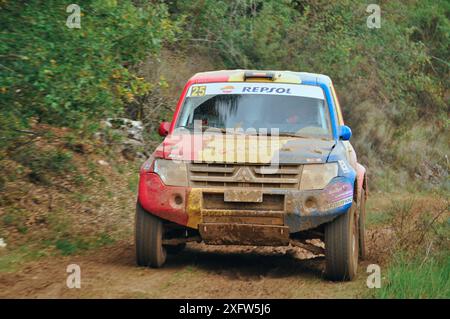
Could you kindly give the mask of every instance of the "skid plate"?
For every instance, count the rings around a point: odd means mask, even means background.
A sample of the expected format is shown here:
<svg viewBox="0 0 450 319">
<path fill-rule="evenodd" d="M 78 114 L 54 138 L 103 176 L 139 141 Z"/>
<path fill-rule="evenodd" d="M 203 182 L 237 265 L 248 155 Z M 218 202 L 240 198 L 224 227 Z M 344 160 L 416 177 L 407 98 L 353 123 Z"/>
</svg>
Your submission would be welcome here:
<svg viewBox="0 0 450 319">
<path fill-rule="evenodd" d="M 203 223 L 199 225 L 199 231 L 202 239 L 206 244 L 223 245 L 228 245 L 232 244 L 239 245 L 276 246 L 283 246 L 289 244 L 289 228 L 285 226 L 267 225 L 254 225 L 230 223 Z"/>
</svg>

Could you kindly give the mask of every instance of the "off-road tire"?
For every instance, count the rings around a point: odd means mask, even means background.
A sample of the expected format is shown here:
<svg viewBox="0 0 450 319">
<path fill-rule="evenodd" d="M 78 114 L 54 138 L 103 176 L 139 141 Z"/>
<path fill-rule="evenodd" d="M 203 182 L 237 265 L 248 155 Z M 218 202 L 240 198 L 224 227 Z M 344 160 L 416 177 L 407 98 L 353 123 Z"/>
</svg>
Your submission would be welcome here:
<svg viewBox="0 0 450 319">
<path fill-rule="evenodd" d="M 366 190 L 362 189 L 361 196 L 359 204 L 358 225 L 359 233 L 359 257 L 362 261 L 366 258 L 366 254 L 365 233 L 365 228 L 366 210 L 365 191 Z"/>
<path fill-rule="evenodd" d="M 341 215 L 325 226 L 325 248 L 326 270 L 326 274 L 329 279 L 336 281 L 348 281 L 353 279 L 356 275 L 358 262 L 358 229 L 356 204 L 354 201 L 347 213 Z"/>
<path fill-rule="evenodd" d="M 152 215 L 144 210 L 138 202 L 136 206 L 135 227 L 136 262 L 140 266 L 158 268 L 162 267 L 166 260 L 166 250 L 162 243 L 164 231 L 163 221 L 157 217 Z"/>
</svg>

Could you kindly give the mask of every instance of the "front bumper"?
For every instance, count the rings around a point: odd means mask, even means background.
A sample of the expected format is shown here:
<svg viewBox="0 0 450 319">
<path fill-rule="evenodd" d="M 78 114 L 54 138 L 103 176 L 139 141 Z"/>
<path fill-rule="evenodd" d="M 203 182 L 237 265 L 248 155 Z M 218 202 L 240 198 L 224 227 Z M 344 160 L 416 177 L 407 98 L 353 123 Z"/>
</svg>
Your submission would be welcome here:
<svg viewBox="0 0 450 319">
<path fill-rule="evenodd" d="M 230 189 L 218 188 L 195 188 L 168 186 L 163 183 L 156 173 L 142 173 L 139 184 L 139 200 L 144 209 L 155 215 L 172 222 L 195 229 L 199 229 L 203 239 L 210 236 L 205 235 L 219 232 L 208 232 L 208 229 L 236 229 L 237 225 L 248 225 L 236 230 L 244 234 L 254 233 L 256 238 L 258 234 L 270 236 L 274 234 L 284 240 L 289 234 L 313 228 L 332 220 L 337 216 L 346 212 L 351 206 L 353 199 L 353 181 L 346 177 L 335 177 L 324 190 L 314 190 L 302 191 L 291 189 L 263 189 L 259 190 L 242 188 L 233 189 L 233 196 L 226 196 Z"/>
</svg>

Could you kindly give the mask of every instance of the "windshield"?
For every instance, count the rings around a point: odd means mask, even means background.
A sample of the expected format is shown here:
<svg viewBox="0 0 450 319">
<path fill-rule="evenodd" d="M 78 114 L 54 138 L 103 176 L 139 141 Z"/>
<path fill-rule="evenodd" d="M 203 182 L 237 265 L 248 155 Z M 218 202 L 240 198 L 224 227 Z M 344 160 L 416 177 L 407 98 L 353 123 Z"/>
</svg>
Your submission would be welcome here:
<svg viewBox="0 0 450 319">
<path fill-rule="evenodd" d="M 176 126 L 193 129 L 196 121 L 204 128 L 233 129 L 256 133 L 265 130 L 270 133 L 271 129 L 278 129 L 280 134 L 289 134 L 302 136 L 323 137 L 331 137 L 331 133 L 329 115 L 322 91 L 319 87 L 300 85 L 265 83 L 212 83 L 201 85 L 194 85 L 189 90 Z"/>
</svg>

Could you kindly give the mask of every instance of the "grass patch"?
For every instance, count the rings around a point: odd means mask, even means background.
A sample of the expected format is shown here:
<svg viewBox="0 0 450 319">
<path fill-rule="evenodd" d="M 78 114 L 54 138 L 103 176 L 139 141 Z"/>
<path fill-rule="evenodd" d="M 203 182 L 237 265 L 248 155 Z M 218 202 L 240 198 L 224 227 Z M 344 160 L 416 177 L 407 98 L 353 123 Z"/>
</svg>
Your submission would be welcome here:
<svg viewBox="0 0 450 319">
<path fill-rule="evenodd" d="M 18 270 L 22 264 L 28 261 L 42 257 L 47 255 L 46 250 L 37 250 L 32 248 L 27 245 L 25 245 L 18 248 L 11 252 L 6 253 L 0 256 L 0 273 L 5 272 L 14 272 Z"/>
<path fill-rule="evenodd" d="M 55 246 L 60 251 L 62 255 L 71 255 L 78 251 L 79 249 L 76 242 L 72 242 L 71 240 L 67 239 L 60 239 L 62 240 L 57 240 Z"/>
<path fill-rule="evenodd" d="M 131 175 L 128 181 L 128 186 L 129 190 L 133 193 L 137 193 L 137 188 L 139 180 L 139 175 L 136 173 Z"/>
<path fill-rule="evenodd" d="M 389 227 L 390 233 L 388 248 L 383 252 L 384 256 L 388 256 L 391 260 L 382 271 L 383 279 L 381 288 L 371 292 L 372 296 L 378 298 L 450 298 L 450 292 L 450 220 L 447 215 L 448 209 L 448 201 L 434 196 L 423 197 L 416 194 L 412 196 L 394 198 L 385 206 L 381 201 L 379 210 L 367 216 L 368 224 L 381 223 Z M 387 243 L 385 239 L 379 245 L 378 249 L 385 247 Z"/>
<path fill-rule="evenodd" d="M 387 223 L 391 220 L 391 216 L 388 213 L 384 212 L 369 212 L 366 217 L 366 224 L 367 226 L 371 226 L 382 225 Z"/>
<path fill-rule="evenodd" d="M 29 212 L 22 209 L 16 208 L 7 208 L 6 210 L 6 214 L 2 216 L 2 218 L 0 222 L 0 227 L 3 223 L 4 226 L 15 227 L 19 233 L 23 234 L 27 233 L 28 229 L 26 225 L 26 221 L 29 215 Z"/>
<path fill-rule="evenodd" d="M 427 258 L 408 258 L 402 255 L 396 257 L 388 270 L 386 277 L 382 283 L 382 287 L 375 292 L 375 297 L 382 298 L 450 298 L 450 256 L 447 252 L 439 256 L 435 256 Z"/>
<path fill-rule="evenodd" d="M 63 256 L 72 255 L 89 249 L 93 249 L 112 244 L 116 241 L 111 236 L 106 233 L 102 233 L 94 238 L 85 239 L 87 238 L 68 238 L 60 239 L 56 241 L 55 246 Z"/>
<path fill-rule="evenodd" d="M 0 256 L 0 273 L 3 272 L 12 272 L 16 270 L 17 266 L 22 260 L 24 256 L 24 254 L 18 251 L 13 253 L 2 255 L 4 256 Z"/>
</svg>

